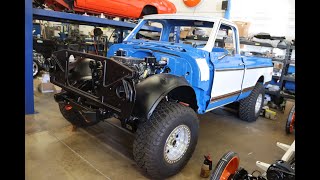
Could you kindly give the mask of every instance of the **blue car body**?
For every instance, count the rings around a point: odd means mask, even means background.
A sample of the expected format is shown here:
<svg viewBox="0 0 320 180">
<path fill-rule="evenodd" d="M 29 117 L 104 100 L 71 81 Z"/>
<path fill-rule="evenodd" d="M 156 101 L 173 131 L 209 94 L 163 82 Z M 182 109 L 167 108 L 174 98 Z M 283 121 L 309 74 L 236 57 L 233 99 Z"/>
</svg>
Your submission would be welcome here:
<svg viewBox="0 0 320 180">
<path fill-rule="evenodd" d="M 238 93 L 216 101 L 212 101 L 212 89 L 215 76 L 218 71 L 230 71 L 239 69 L 239 64 L 244 64 L 240 67 L 245 71 L 245 69 L 266 68 L 273 67 L 271 59 L 267 58 L 241 56 L 239 52 L 239 40 L 236 26 L 234 27 L 236 38 L 236 53 L 232 56 L 226 56 L 221 59 L 218 58 L 226 54 L 226 50 L 221 48 L 214 47 L 211 52 L 198 47 L 193 47 L 192 45 L 173 42 L 169 42 L 169 38 L 173 25 L 171 19 L 151 19 L 154 21 L 163 23 L 162 33 L 159 41 L 151 41 L 134 39 L 134 36 L 145 23 L 146 19 L 143 19 L 137 26 L 126 38 L 123 43 L 112 45 L 108 51 L 107 57 L 111 57 L 114 56 L 117 50 L 121 49 L 126 52 L 125 56 L 140 58 L 151 56 L 154 56 L 158 62 L 162 58 L 166 58 L 169 60 L 167 66 L 171 70 L 169 74 L 185 78 L 193 89 L 196 95 L 197 104 L 198 106 L 197 113 L 202 114 L 215 108 L 246 98 L 251 92 L 252 88 L 244 93 L 243 88 L 239 87 L 239 91 Z M 261 82 L 264 84 L 271 79 L 271 72 L 269 77 L 262 77 L 265 79 Z M 174 21 L 176 26 L 179 25 L 179 19 Z M 184 24 L 183 20 L 181 20 L 181 24 Z M 203 71 L 208 71 L 207 73 L 203 73 Z M 256 79 L 257 82 L 261 76 Z M 246 76 L 244 72 L 242 76 Z"/>
</svg>

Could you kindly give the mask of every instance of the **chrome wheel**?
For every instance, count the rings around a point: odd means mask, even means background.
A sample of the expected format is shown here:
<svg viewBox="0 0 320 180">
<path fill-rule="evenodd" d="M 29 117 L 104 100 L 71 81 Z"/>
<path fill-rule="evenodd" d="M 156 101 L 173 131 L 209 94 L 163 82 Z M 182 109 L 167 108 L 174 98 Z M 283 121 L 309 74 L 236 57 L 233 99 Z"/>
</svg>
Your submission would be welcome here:
<svg viewBox="0 0 320 180">
<path fill-rule="evenodd" d="M 259 111 L 262 105 L 262 94 L 259 94 L 259 95 L 256 101 L 255 108 L 255 113 L 257 114 Z"/>
<path fill-rule="evenodd" d="M 181 159 L 186 152 L 188 148 L 190 143 L 191 135 L 189 127 L 185 125 L 180 125 L 177 127 L 171 132 L 166 141 L 164 149 L 164 158 L 166 161 L 167 162 L 171 164 L 175 163 Z"/>
<path fill-rule="evenodd" d="M 37 63 L 33 61 L 33 76 L 36 76 L 39 70 L 38 64 Z"/>
</svg>

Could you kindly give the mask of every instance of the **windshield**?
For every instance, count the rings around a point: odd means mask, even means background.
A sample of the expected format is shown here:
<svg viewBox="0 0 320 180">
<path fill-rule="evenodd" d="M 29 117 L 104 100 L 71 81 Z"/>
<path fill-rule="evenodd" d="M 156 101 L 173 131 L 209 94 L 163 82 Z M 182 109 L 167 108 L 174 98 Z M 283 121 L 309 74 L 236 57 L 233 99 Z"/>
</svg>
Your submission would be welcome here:
<svg viewBox="0 0 320 180">
<path fill-rule="evenodd" d="M 172 19 L 154 20 L 156 19 L 149 20 L 143 19 L 138 25 L 128 36 L 125 40 L 126 41 L 134 40 L 155 41 L 171 42 L 183 44 L 187 44 L 194 47 L 200 48 L 204 47 L 207 43 L 214 24 L 213 22 L 192 20 L 182 20 Z M 148 26 L 156 27 L 156 31 L 149 31 L 142 28 Z"/>
</svg>

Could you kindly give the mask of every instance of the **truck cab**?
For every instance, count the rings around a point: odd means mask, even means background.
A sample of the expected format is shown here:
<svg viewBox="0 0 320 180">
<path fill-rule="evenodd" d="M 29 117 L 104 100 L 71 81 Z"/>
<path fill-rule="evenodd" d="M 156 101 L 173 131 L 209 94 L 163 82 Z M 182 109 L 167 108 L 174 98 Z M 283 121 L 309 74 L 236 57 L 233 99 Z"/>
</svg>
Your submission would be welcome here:
<svg viewBox="0 0 320 180">
<path fill-rule="evenodd" d="M 166 67 L 170 70 L 169 74 L 184 77 L 193 89 L 196 97 L 193 101 L 188 100 L 188 104 L 195 104 L 197 113 L 202 114 L 221 106 L 244 99 L 251 93 L 257 82 L 259 82 L 264 85 L 271 80 L 272 74 L 272 64 L 271 59 L 258 57 L 248 57 L 240 55 L 239 35 L 237 26 L 232 22 L 223 18 L 188 16 L 182 15 L 172 14 L 168 15 L 147 15 L 126 38 L 122 44 L 113 45 L 107 53 L 107 57 L 113 57 L 116 51 L 120 49 L 129 57 L 143 58 L 147 56 L 155 56 L 158 62 L 165 58 L 168 62 Z M 152 32 L 148 33 L 140 28 L 146 25 L 152 25 L 158 27 L 159 32 Z"/>
</svg>

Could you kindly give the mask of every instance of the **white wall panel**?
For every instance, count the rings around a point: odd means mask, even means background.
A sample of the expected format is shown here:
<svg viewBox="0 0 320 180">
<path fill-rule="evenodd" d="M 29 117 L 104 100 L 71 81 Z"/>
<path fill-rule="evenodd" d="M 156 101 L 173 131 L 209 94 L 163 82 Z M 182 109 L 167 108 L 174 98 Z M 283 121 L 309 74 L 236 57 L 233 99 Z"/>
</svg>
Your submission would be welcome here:
<svg viewBox="0 0 320 180">
<path fill-rule="evenodd" d="M 290 40 L 295 38 L 295 0 L 232 0 L 230 16 L 230 20 L 246 21 L 251 22 L 251 26 L 249 30 L 249 36 L 257 33 L 262 32 L 268 33 L 273 36 L 286 36 L 286 38 Z"/>
</svg>

